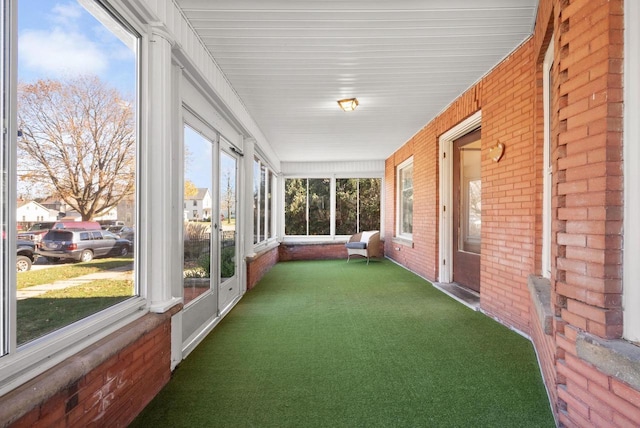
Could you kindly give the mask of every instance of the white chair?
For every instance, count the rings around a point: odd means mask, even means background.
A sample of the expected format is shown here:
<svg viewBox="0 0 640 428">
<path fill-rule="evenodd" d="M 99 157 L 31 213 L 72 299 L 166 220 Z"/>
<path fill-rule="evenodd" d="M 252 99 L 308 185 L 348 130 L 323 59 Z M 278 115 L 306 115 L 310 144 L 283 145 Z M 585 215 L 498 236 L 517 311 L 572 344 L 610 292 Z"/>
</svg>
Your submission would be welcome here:
<svg viewBox="0 0 640 428">
<path fill-rule="evenodd" d="M 377 257 L 379 252 L 380 238 L 379 231 L 365 231 L 351 236 L 349 240 L 345 245 L 348 253 L 348 262 L 349 262 L 351 255 L 359 255 L 367 258 L 367 265 L 371 257 Z"/>
</svg>

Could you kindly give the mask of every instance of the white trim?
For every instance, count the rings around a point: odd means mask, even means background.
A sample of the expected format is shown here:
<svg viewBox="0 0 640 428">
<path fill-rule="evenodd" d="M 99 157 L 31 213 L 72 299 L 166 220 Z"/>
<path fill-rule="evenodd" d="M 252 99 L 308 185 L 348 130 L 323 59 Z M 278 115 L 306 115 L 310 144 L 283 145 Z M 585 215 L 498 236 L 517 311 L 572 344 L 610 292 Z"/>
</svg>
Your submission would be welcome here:
<svg viewBox="0 0 640 428">
<path fill-rule="evenodd" d="M 624 337 L 628 340 L 635 342 L 640 342 L 640 265 L 637 261 L 637 256 L 640 252 L 640 224 L 637 220 L 640 213 L 640 188 L 638 184 L 640 180 L 640 123 L 637 119 L 640 114 L 640 84 L 637 77 L 640 73 L 640 29 L 637 24 L 640 19 L 640 3 L 633 1 L 624 1 L 624 26 L 625 30 L 624 55 L 624 135 L 623 145 L 625 203 L 624 208 L 624 242 L 623 265 L 623 313 Z"/>
<path fill-rule="evenodd" d="M 452 282 L 453 245 L 453 220 L 452 213 L 453 191 L 452 185 L 453 181 L 453 141 L 458 138 L 468 133 L 481 125 L 482 113 L 479 111 L 441 135 L 439 142 L 440 169 L 439 174 L 440 180 L 439 197 L 440 201 L 439 214 L 439 271 L 438 282 L 444 283 L 448 283 Z"/>
<path fill-rule="evenodd" d="M 551 278 L 551 254 L 552 232 L 551 228 L 552 210 L 552 184 L 551 147 L 551 130 L 550 113 L 551 109 L 550 84 L 549 74 L 553 66 L 554 56 L 554 42 L 553 36 L 546 52 L 543 64 L 543 111 L 544 121 L 543 162 L 542 172 L 543 176 L 542 213 L 542 242 L 541 265 L 541 275 L 545 278 Z"/>
</svg>

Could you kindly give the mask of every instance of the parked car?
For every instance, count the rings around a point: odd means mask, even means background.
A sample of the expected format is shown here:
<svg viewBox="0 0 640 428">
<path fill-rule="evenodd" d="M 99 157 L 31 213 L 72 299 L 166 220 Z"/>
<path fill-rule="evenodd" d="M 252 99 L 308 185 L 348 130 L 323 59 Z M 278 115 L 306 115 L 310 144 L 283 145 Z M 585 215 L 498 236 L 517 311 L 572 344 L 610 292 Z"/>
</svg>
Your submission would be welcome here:
<svg viewBox="0 0 640 428">
<path fill-rule="evenodd" d="M 17 259 L 16 257 L 17 271 L 20 272 L 30 271 L 32 264 L 37 260 L 37 255 L 35 251 L 35 243 L 31 241 L 23 240 L 18 239 L 17 242 Z"/>
<path fill-rule="evenodd" d="M 104 230 L 52 229 L 43 237 L 37 250 L 37 253 L 47 258 L 47 260 L 54 262 L 63 259 L 72 259 L 77 261 L 86 262 L 91 261 L 94 257 L 109 256 L 126 256 L 131 250 L 131 242 L 125 239 L 121 239 L 111 232 Z"/>
<path fill-rule="evenodd" d="M 134 235 L 135 233 L 133 228 L 132 227 L 124 226 L 111 226 L 106 229 L 107 230 L 113 233 L 119 237 L 119 238 L 126 239 L 132 242 L 134 241 Z"/>
<path fill-rule="evenodd" d="M 112 227 L 119 226 L 123 226 L 125 225 L 124 221 L 116 220 L 98 220 L 98 222 L 101 226 L 101 228 L 105 230 L 109 230 L 111 226 Z"/>
<path fill-rule="evenodd" d="M 50 222 L 46 222 L 36 223 L 30 227 L 28 231 L 18 234 L 18 238 L 31 240 L 38 244 L 42 238 L 49 230 L 74 228 L 79 229 L 100 229 L 101 227 L 99 223 L 94 221 L 82 221 L 62 220 L 64 221 Z"/>
</svg>

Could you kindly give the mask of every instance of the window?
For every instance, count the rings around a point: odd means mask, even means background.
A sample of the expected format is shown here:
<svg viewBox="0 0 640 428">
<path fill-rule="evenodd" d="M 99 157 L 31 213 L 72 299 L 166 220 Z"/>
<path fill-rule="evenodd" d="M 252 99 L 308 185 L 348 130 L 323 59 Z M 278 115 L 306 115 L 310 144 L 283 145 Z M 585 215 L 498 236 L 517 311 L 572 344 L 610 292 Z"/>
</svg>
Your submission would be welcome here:
<svg viewBox="0 0 640 428">
<path fill-rule="evenodd" d="M 0 192 L 2 203 L 1 219 L 3 228 L 0 318 L 0 355 L 19 354 L 16 364 L 0 365 L 0 386 L 7 377 L 39 370 L 40 355 L 53 362 L 61 351 L 77 344 L 97 331 L 99 325 L 105 326 L 137 311 L 140 305 L 134 297 L 139 295 L 134 251 L 123 257 L 93 260 L 92 265 L 67 263 L 54 257 L 37 259 L 38 264 L 54 264 L 46 271 L 56 280 L 70 279 L 82 275 L 78 271 L 92 266 L 103 267 L 107 263 L 128 273 L 124 279 L 98 279 L 86 284 L 36 295 L 29 291 L 29 275 L 37 283 L 47 283 L 39 271 L 15 273 L 15 244 L 19 227 L 21 238 L 39 242 L 53 225 L 35 221 L 67 216 L 93 221 L 115 211 L 121 201 L 130 200 L 135 213 L 138 183 L 138 74 L 140 36 L 115 11 L 100 1 L 67 1 L 64 5 L 49 1 L 19 0 L 5 3 L 2 9 L 2 88 L 4 96 L 3 112 L 9 132 L 3 133 L 0 157 L 2 170 Z M 31 215 L 19 213 L 17 199 L 28 202 L 37 200 L 52 213 L 43 215 L 43 209 L 35 203 Z M 5 13 L 17 15 L 16 28 L 5 25 L 13 21 Z M 34 226 L 29 231 L 17 223 L 19 218 Z M 12 55 L 6 48 L 17 45 L 17 55 Z M 15 86 L 8 81 L 9 74 L 17 76 Z M 134 224 L 136 214 L 132 213 L 130 226 Z M 83 321 L 92 316 L 92 322 Z"/>
<path fill-rule="evenodd" d="M 377 178 L 358 179 L 358 178 L 336 179 L 336 202 L 335 229 L 337 235 L 351 235 L 363 231 L 376 230 L 380 230 L 380 197 L 381 179 Z"/>
<path fill-rule="evenodd" d="M 274 236 L 275 231 L 273 225 L 273 200 L 272 196 L 274 175 L 270 168 L 266 165 L 257 157 L 255 157 L 253 170 L 254 184 L 253 194 L 254 198 L 254 245 L 263 242 Z"/>
<path fill-rule="evenodd" d="M 381 178 L 287 178 L 285 182 L 285 234 L 289 236 L 318 236 L 351 235 L 364 230 L 380 230 L 381 202 Z"/>
<path fill-rule="evenodd" d="M 285 180 L 285 235 L 330 235 L 330 223 L 331 208 L 330 210 L 331 183 L 331 179 L 327 178 L 294 178 Z"/>
<path fill-rule="evenodd" d="M 546 278 L 551 278 L 551 251 L 552 233 L 551 228 L 552 208 L 552 182 L 553 178 L 552 173 L 551 150 L 551 125 L 552 85 L 552 73 L 554 44 L 552 35 L 551 42 L 546 52 L 543 64 L 543 107 L 544 115 L 543 182 L 543 205 L 542 209 L 543 213 L 542 236 L 542 254 L 541 258 L 542 270 L 541 275 Z"/>
<path fill-rule="evenodd" d="M 17 1 L 18 13 L 18 80 L 17 93 L 16 188 L 19 197 L 25 201 L 42 200 L 52 204 L 63 202 L 70 208 L 56 215 L 77 216 L 87 221 L 99 218 L 115 208 L 121 200 L 135 196 L 137 132 L 136 116 L 137 54 L 138 36 L 98 2 L 69 2 L 62 6 L 43 1 L 38 7 L 31 1 Z M 18 291 L 17 313 L 17 342 L 19 346 L 73 323 L 135 294 L 133 258 L 129 256 L 114 262 L 131 268 L 132 275 L 127 281 L 105 283 L 114 299 L 94 298 L 96 304 L 70 305 L 55 292 L 22 299 Z M 86 45 L 62 46 L 60 39 L 86 40 Z M 75 287 L 73 292 L 66 290 L 66 297 L 87 296 L 83 287 Z M 27 286 L 21 273 L 16 279 L 18 290 Z M 32 240 L 43 235 L 27 234 Z M 70 266 L 68 277 L 76 275 Z"/>
<path fill-rule="evenodd" d="M 397 166 L 397 177 L 398 193 L 397 208 L 398 212 L 397 225 L 397 236 L 412 239 L 413 213 L 413 159 L 411 158 Z"/>
</svg>

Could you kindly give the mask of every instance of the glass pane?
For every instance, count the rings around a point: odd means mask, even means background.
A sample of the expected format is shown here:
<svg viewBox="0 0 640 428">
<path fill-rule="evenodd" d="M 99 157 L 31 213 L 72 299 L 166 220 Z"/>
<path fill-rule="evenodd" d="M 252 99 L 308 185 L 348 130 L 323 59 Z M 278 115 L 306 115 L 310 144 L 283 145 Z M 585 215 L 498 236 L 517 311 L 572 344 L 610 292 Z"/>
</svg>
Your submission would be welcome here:
<svg viewBox="0 0 640 428">
<path fill-rule="evenodd" d="M 479 240 L 481 235 L 481 180 L 474 180 L 468 182 L 468 198 L 469 202 L 468 221 L 468 239 L 475 239 Z"/>
<path fill-rule="evenodd" d="M 413 166 L 409 165 L 401 170 L 401 211 L 401 225 L 400 232 L 403 234 L 412 234 L 413 214 L 412 216 L 413 202 L 413 177 L 412 179 Z"/>
<path fill-rule="evenodd" d="M 266 228 L 265 220 L 266 210 L 265 204 L 266 200 L 266 167 L 262 164 L 260 174 L 260 190 L 259 188 L 260 195 L 261 207 L 259 219 L 259 223 L 261 228 L 260 233 L 259 240 L 263 242 L 266 238 L 265 234 Z"/>
<path fill-rule="evenodd" d="M 273 174 L 271 170 L 269 170 L 267 176 L 267 185 L 268 185 L 266 198 L 267 198 L 265 206 L 266 210 L 266 234 L 267 238 L 271 238 L 275 236 L 273 201 L 272 195 L 274 183 L 274 178 Z"/>
<path fill-rule="evenodd" d="M 336 182 L 336 235 L 351 235 L 358 232 L 358 179 L 337 179 Z"/>
<path fill-rule="evenodd" d="M 211 288 L 211 247 L 212 203 L 211 186 L 213 173 L 212 162 L 212 143 L 189 127 L 184 126 L 184 151 L 185 155 L 184 180 L 184 229 L 183 233 L 184 245 L 183 274 L 184 300 L 186 305 Z"/>
<path fill-rule="evenodd" d="M 222 151 L 220 157 L 220 208 L 222 212 L 221 217 L 220 234 L 220 270 L 221 280 L 234 277 L 236 268 L 236 210 L 237 190 L 236 181 L 237 171 L 235 158 Z"/>
<path fill-rule="evenodd" d="M 359 179 L 360 222 L 359 220 L 360 226 L 359 231 L 380 230 L 381 204 L 380 191 L 381 193 L 381 179 L 377 178 L 373 178 L 369 179 Z"/>
<path fill-rule="evenodd" d="M 461 176 L 462 190 L 461 199 L 462 207 L 461 228 L 462 228 L 460 248 L 467 252 L 480 253 L 481 231 L 481 163 L 480 140 L 479 141 L 466 145 L 461 152 Z"/>
<path fill-rule="evenodd" d="M 309 225 L 309 235 L 330 235 L 330 179 L 308 179 Z"/>
<path fill-rule="evenodd" d="M 133 253 L 135 239 L 136 199 L 136 148 L 137 144 L 136 101 L 138 37 L 116 20 L 96 2 L 87 1 L 58 3 L 45 0 L 18 0 L 18 92 L 17 191 L 19 200 L 16 213 L 19 251 L 23 251 L 22 268 L 27 269 L 31 261 L 35 262 L 30 271 L 17 273 L 18 302 L 17 307 L 17 343 L 23 344 L 131 297 L 135 294 Z M 72 238 L 62 241 L 46 234 L 53 227 L 95 229 L 112 227 L 119 239 L 79 241 L 79 234 L 74 233 Z M 48 291 L 45 285 L 54 281 L 80 277 L 91 272 L 106 272 L 110 278 Z M 39 284 L 39 292 L 32 288 Z"/>
<path fill-rule="evenodd" d="M 259 235 L 261 231 L 262 224 L 261 226 L 260 220 L 262 207 L 261 208 L 260 189 L 260 164 L 259 160 L 255 157 L 253 164 L 253 186 L 254 222 L 254 244 L 260 242 Z"/>
<path fill-rule="evenodd" d="M 285 184 L 285 235 L 307 235 L 307 179 L 286 179 Z"/>
</svg>

